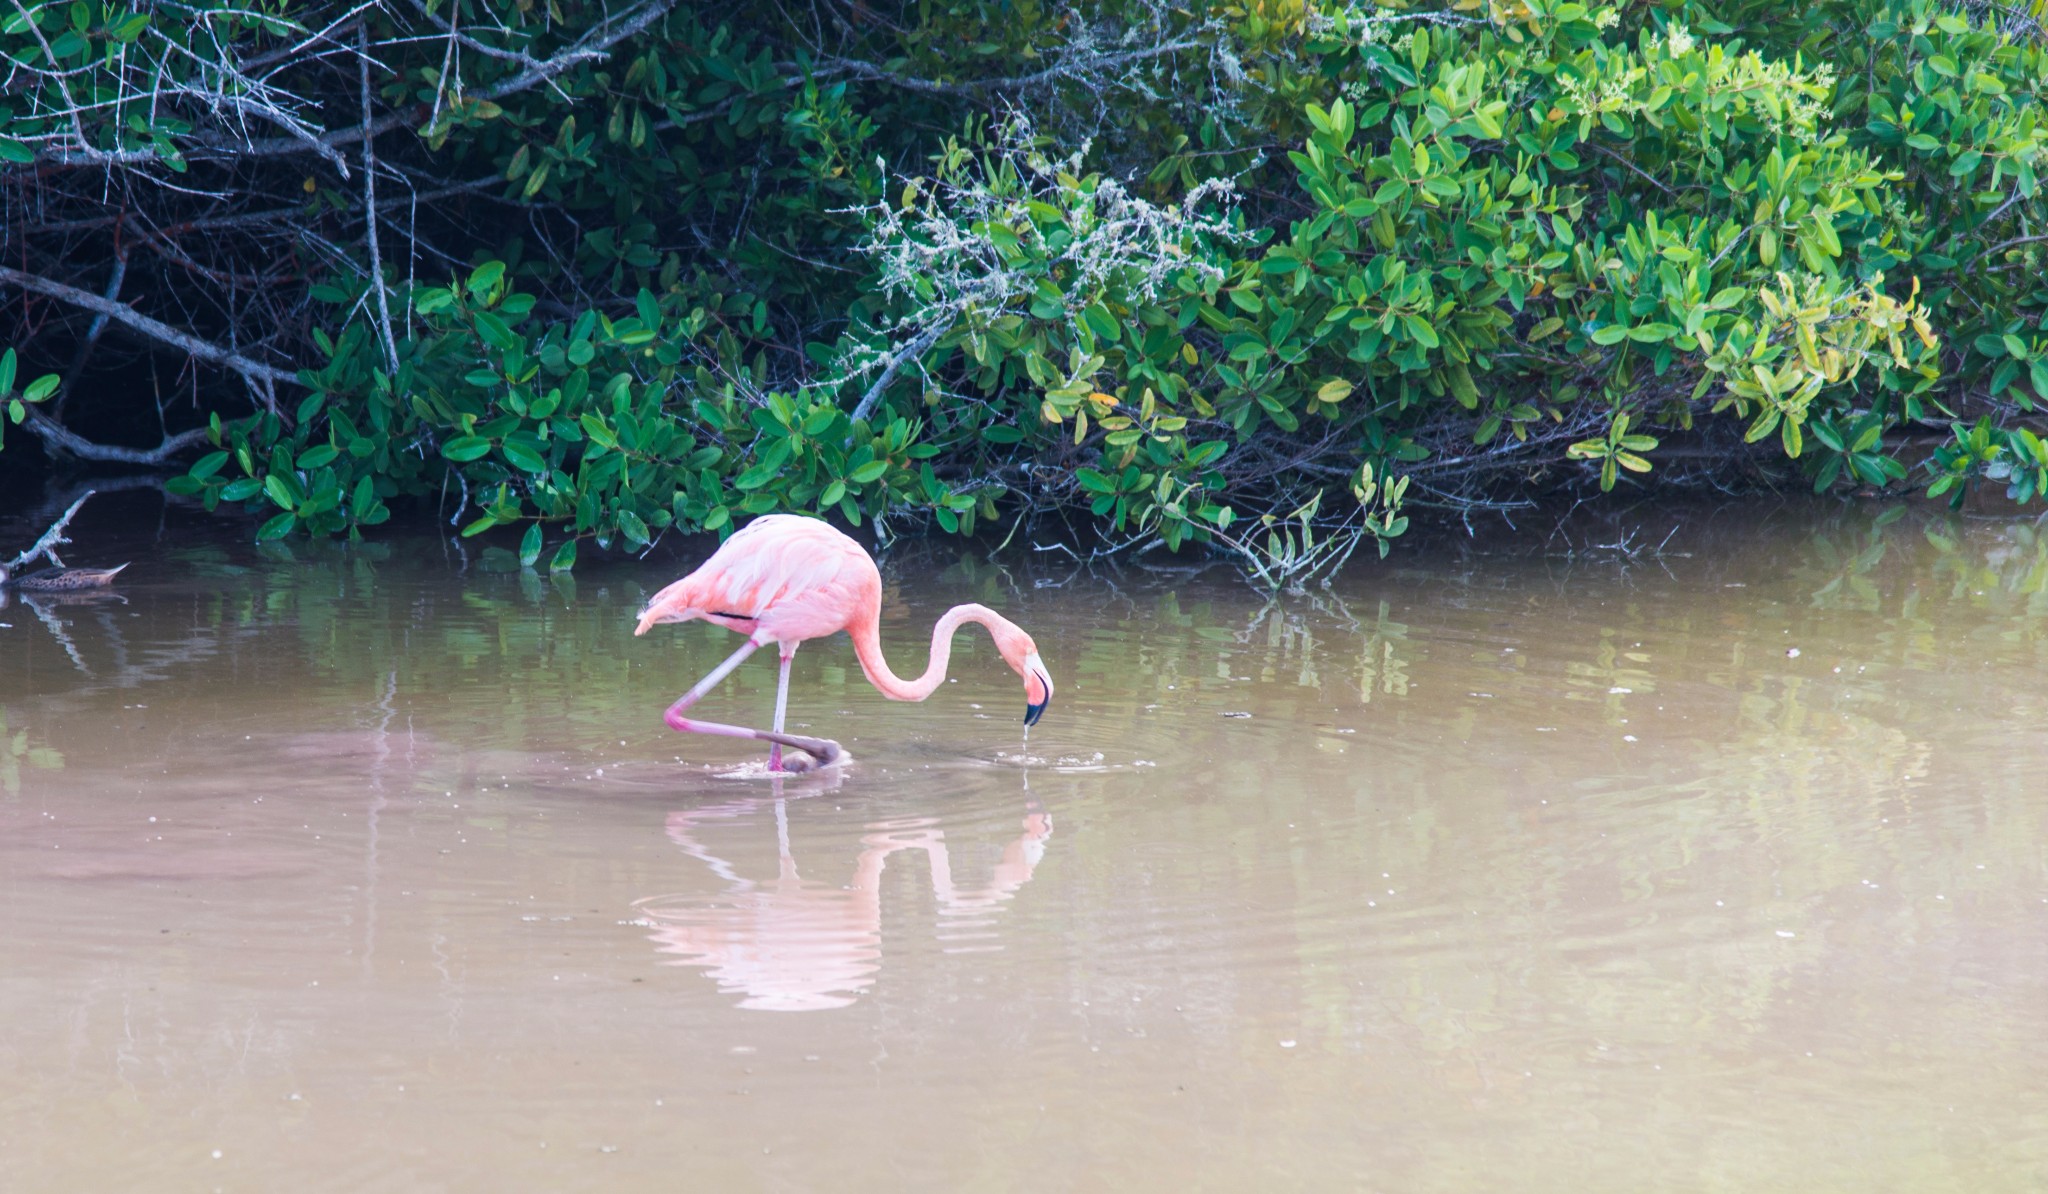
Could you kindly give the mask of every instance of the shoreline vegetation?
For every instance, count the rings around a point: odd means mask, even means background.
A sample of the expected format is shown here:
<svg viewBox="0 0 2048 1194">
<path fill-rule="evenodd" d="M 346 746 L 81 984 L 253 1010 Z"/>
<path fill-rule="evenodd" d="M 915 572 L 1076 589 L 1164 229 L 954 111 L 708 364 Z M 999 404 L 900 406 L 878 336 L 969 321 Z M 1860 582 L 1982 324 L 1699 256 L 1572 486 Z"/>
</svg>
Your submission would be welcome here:
<svg viewBox="0 0 2048 1194">
<path fill-rule="evenodd" d="M 720 533 L 771 510 L 817 514 L 886 539 L 926 531 L 1000 539 L 1038 518 L 1113 552 L 1221 552 L 1263 588 L 1297 588 L 1421 525 L 1516 522 L 1556 501 L 1795 487 L 2034 505 L 2048 495 L 2048 335 L 2041 331 L 2048 46 L 2035 8 L 1921 0 L 1358 3 L 1282 0 L 1172 7 L 1149 0 L 811 4 L 445 0 L 245 7 L 25 2 L 0 20 L 9 65 L 0 125 L 0 468 L 35 459 L 174 470 L 172 493 L 251 517 L 259 539 L 361 534 L 401 513 L 431 514 L 537 568 L 572 569 L 581 550 L 642 552 L 668 534 Z"/>
</svg>

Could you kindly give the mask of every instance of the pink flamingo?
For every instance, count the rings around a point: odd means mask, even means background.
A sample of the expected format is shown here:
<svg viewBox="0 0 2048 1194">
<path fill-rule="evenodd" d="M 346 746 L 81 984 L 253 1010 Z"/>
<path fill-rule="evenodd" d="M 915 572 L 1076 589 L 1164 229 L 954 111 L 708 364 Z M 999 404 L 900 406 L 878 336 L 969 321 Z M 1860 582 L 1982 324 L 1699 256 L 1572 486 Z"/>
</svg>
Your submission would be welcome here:
<svg viewBox="0 0 2048 1194">
<path fill-rule="evenodd" d="M 881 579 L 874 561 L 856 541 L 818 519 L 790 515 L 770 515 L 756 519 L 730 537 L 700 568 L 657 593 L 639 615 L 636 637 L 657 624 L 702 619 L 748 636 L 744 644 L 667 709 L 664 720 L 675 731 L 750 738 L 771 743 L 769 766 L 774 771 L 806 771 L 840 761 L 844 751 L 836 742 L 784 733 L 791 660 L 801 642 L 847 630 L 866 677 L 886 698 L 922 702 L 945 680 L 954 632 L 967 621 L 987 626 L 1004 661 L 1025 680 L 1026 726 L 1036 724 L 1051 698 L 1054 688 L 1030 635 L 985 606 L 967 603 L 948 610 L 935 624 L 928 668 L 915 680 L 899 679 L 884 660 L 879 639 Z M 773 729 L 767 731 L 685 718 L 683 714 L 762 645 L 779 646 L 780 674 Z M 783 762 L 782 746 L 804 751 L 811 760 Z"/>
</svg>

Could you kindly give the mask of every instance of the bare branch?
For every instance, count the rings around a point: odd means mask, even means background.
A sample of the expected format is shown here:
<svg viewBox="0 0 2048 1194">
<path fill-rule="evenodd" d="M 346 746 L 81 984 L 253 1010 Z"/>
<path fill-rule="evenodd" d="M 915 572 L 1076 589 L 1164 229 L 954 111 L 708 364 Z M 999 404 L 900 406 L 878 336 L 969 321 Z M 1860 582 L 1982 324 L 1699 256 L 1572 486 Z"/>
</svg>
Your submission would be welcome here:
<svg viewBox="0 0 2048 1194">
<path fill-rule="evenodd" d="M 252 383 L 279 383 L 296 384 L 296 375 L 207 342 L 136 311 L 131 307 L 79 288 L 0 265 L 0 284 L 12 284 L 106 316 L 153 340 L 182 349 L 194 358 L 232 370 Z"/>
<path fill-rule="evenodd" d="M 84 438 L 31 407 L 23 426 L 60 452 L 80 459 L 103 463 L 116 463 L 146 466 L 162 466 L 178 454 L 206 440 L 208 435 L 207 428 L 196 428 L 167 437 L 155 448 L 143 449 L 101 444 Z"/>
<path fill-rule="evenodd" d="M 1066 55 L 1054 65 L 1028 75 L 947 82 L 897 74 L 865 61 L 842 58 L 827 58 L 820 63 L 815 73 L 821 76 L 844 75 L 881 82 L 902 89 L 930 94 L 971 95 L 994 91 L 1021 91 L 1068 79 L 1110 74 L 1123 71 L 1142 62 L 1204 48 L 1204 43 L 1196 40 L 1181 40 L 1127 51 L 1102 53 L 1086 50 Z M 778 64 L 778 69 L 797 70 L 797 64 Z"/>
<path fill-rule="evenodd" d="M 40 558 L 46 558 L 55 566 L 64 566 L 56 551 L 58 547 L 68 545 L 71 541 L 63 535 L 69 522 L 95 491 L 88 490 L 75 500 L 56 522 L 29 548 L 0 568 L 0 581 L 4 581 L 11 573 Z"/>
<path fill-rule="evenodd" d="M 364 214 L 371 283 L 374 287 L 381 335 L 386 353 L 387 364 L 394 376 L 398 370 L 398 358 L 392 324 L 387 285 L 383 272 L 378 227 L 378 217 L 375 187 L 376 165 L 373 136 L 366 136 L 362 143 L 364 174 Z M 360 99 L 363 124 L 367 128 L 372 123 L 372 98 L 366 25 L 358 27 Z"/>
<path fill-rule="evenodd" d="M 601 24 L 577 43 L 544 60 L 535 60 L 528 68 L 476 93 L 479 98 L 494 100 L 525 91 L 546 82 L 579 63 L 604 58 L 615 45 L 646 30 L 668 13 L 677 0 L 650 0 L 624 22 Z M 317 137 L 318 144 L 333 148 L 349 145 L 394 129 L 415 124 L 432 112 L 432 104 L 416 103 L 377 119 Z M 279 156 L 307 151 L 307 145 L 296 138 L 273 138 L 213 146 L 233 157 Z"/>
<path fill-rule="evenodd" d="M 949 315 L 940 321 L 935 322 L 890 357 L 882 373 L 861 398 L 851 417 L 852 421 L 857 422 L 869 418 L 886 389 L 903 365 L 918 358 L 934 344 L 954 324 L 954 318 Z"/>
</svg>

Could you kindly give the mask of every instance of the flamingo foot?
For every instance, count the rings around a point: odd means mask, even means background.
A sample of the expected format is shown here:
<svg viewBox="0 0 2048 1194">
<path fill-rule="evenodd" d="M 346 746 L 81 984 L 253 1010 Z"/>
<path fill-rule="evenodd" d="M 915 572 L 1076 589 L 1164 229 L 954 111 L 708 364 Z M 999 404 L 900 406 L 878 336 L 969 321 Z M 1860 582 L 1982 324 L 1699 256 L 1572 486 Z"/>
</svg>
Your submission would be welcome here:
<svg viewBox="0 0 2048 1194">
<path fill-rule="evenodd" d="M 751 739 L 803 752 L 810 757 L 794 756 L 778 758 L 771 754 L 770 771 L 778 773 L 799 773 L 812 771 L 842 763 L 849 757 L 842 746 L 830 740 L 691 719 L 682 715 L 688 704 L 687 698 L 671 706 L 664 715 L 665 722 L 674 731 Z"/>
<path fill-rule="evenodd" d="M 848 757 L 843 747 L 835 741 L 794 735 L 784 735 L 779 745 L 786 744 L 804 753 L 777 759 L 771 758 L 771 769 L 791 774 L 801 774 L 821 770 L 843 763 Z"/>
</svg>

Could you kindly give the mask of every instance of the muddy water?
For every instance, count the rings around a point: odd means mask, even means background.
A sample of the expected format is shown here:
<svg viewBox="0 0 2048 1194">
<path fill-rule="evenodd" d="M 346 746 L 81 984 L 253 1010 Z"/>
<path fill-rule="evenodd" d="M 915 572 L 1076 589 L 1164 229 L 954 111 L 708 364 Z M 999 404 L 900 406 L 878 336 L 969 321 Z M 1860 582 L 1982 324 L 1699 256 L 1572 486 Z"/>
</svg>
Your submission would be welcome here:
<svg viewBox="0 0 2048 1194">
<path fill-rule="evenodd" d="M 1355 570 L 1331 591 L 1265 605 L 1226 578 L 894 558 L 885 635 L 906 670 L 931 619 L 955 601 L 994 604 L 1033 630 L 1060 686 L 1051 714 L 1024 740 L 1020 686 L 978 638 L 932 702 L 898 706 L 867 689 L 843 638 L 798 653 L 792 723 L 843 740 L 858 762 L 830 777 L 767 782 L 742 744 L 670 735 L 659 710 L 736 642 L 705 626 L 630 636 L 630 613 L 676 567 L 628 562 L 554 582 L 425 539 L 261 553 L 193 527 L 155 541 L 87 525 L 85 557 L 136 555 L 119 601 L 0 609 L 0 1190 L 252 1190 L 2041 1190 L 2048 1174 L 2048 536 L 2023 525 L 1838 507 L 1700 512 L 1656 554 L 1614 551 L 1625 532 L 1579 528 L 1529 550 L 1416 551 Z M 773 662 L 757 659 L 710 698 L 706 715 L 761 721 L 772 698 Z"/>
</svg>

